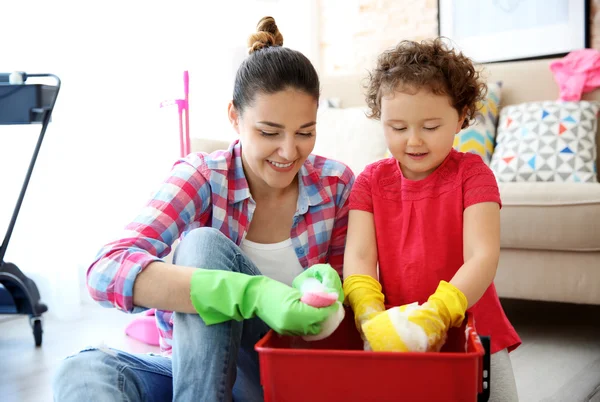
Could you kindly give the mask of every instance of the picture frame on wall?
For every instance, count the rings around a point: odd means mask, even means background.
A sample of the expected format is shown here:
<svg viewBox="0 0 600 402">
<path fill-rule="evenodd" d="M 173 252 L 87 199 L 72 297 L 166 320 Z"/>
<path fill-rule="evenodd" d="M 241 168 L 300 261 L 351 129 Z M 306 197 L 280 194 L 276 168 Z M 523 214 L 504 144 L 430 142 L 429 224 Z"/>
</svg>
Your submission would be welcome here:
<svg viewBox="0 0 600 402">
<path fill-rule="evenodd" d="M 574 50 L 590 47 L 589 23 L 590 0 L 438 0 L 438 34 L 449 39 L 451 45 L 458 48 L 469 57 L 479 63 L 485 63 L 558 57 L 563 56 Z"/>
</svg>

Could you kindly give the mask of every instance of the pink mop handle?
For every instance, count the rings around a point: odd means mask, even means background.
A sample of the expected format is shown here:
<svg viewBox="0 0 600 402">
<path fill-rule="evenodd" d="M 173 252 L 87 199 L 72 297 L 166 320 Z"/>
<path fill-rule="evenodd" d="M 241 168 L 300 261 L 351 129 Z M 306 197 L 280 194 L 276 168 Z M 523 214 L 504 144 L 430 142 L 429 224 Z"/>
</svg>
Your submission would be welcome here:
<svg viewBox="0 0 600 402">
<path fill-rule="evenodd" d="M 185 121 L 185 149 L 184 147 L 185 156 L 191 152 L 190 134 L 189 127 L 189 73 L 186 69 L 183 76 L 184 82 L 184 99 Z"/>
<path fill-rule="evenodd" d="M 186 101 L 188 99 L 189 89 L 189 74 L 187 70 L 184 72 L 183 78 L 184 76 L 184 93 Z"/>
</svg>

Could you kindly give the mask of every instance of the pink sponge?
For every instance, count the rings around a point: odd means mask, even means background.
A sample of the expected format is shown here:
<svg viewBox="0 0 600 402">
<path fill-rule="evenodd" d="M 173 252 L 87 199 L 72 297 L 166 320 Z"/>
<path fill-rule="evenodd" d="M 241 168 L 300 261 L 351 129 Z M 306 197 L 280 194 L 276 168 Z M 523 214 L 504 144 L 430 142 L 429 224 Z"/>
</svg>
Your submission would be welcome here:
<svg viewBox="0 0 600 402">
<path fill-rule="evenodd" d="M 305 292 L 301 298 L 301 301 L 313 307 L 326 307 L 331 305 L 337 301 L 338 297 L 337 293 L 317 292 Z"/>
<path fill-rule="evenodd" d="M 338 307 L 335 313 L 329 316 L 322 324 L 320 333 L 315 335 L 308 335 L 301 337 L 307 341 L 315 341 L 327 338 L 330 335 L 334 332 L 344 318 L 345 313 L 341 302 L 337 301 L 339 296 L 337 292 L 328 292 L 324 285 L 315 278 L 307 278 L 303 284 L 301 289 L 302 293 L 301 301 L 304 303 L 313 307 L 320 308 L 330 306 L 337 303 Z"/>
</svg>

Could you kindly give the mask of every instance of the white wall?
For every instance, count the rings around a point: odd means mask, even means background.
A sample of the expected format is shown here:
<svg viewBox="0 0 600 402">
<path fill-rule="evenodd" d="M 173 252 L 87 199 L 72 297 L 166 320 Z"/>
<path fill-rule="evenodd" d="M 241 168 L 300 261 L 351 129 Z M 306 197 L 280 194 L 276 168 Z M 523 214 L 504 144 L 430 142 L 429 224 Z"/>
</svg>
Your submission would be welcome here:
<svg viewBox="0 0 600 402">
<path fill-rule="evenodd" d="M 178 155 L 178 130 L 176 109 L 158 109 L 162 100 L 182 97 L 182 71 L 190 71 L 191 135 L 234 139 L 226 119 L 226 107 L 231 95 L 233 74 L 245 52 L 246 39 L 263 15 L 273 15 L 280 26 L 285 45 L 302 51 L 318 65 L 317 23 L 315 19 L 316 0 L 303 1 L 285 0 L 176 1 L 106 0 L 99 2 L 78 2 L 66 0 L 35 0 L 25 3 L 4 1 L 2 8 L 0 71 L 51 72 L 61 77 L 63 85 L 6 258 L 37 280 L 44 299 L 54 312 L 66 316 L 77 309 L 79 270 L 89 262 L 103 243 L 115 238 L 165 176 Z M 0 126 L 0 232 L 3 238 L 40 126 Z"/>
</svg>

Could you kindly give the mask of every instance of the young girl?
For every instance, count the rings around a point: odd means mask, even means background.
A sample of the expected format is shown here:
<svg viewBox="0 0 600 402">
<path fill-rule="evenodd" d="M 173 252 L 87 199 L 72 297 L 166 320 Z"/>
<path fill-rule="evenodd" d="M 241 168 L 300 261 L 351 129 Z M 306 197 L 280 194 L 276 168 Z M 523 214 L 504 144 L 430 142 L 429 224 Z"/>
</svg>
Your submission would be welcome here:
<svg viewBox="0 0 600 402">
<path fill-rule="evenodd" d="M 491 336 L 492 366 L 492 401 L 512 401 L 517 399 L 514 378 L 508 352 L 520 345 L 520 339 L 504 313 L 493 283 L 499 257 L 500 239 L 499 211 L 501 206 L 498 187 L 492 172 L 477 155 L 457 152 L 452 148 L 454 136 L 475 117 L 477 103 L 485 94 L 485 87 L 471 61 L 465 56 L 447 48 L 440 39 L 429 42 L 404 41 L 381 55 L 368 83 L 367 101 L 373 118 L 381 120 L 387 144 L 393 157 L 370 164 L 357 178 L 350 197 L 349 224 L 344 266 L 344 292 L 355 314 L 357 325 L 365 340 L 365 347 L 377 351 L 438 351 L 444 342 L 447 330 L 461 324 L 467 310 L 474 316 L 479 334 Z"/>
</svg>

